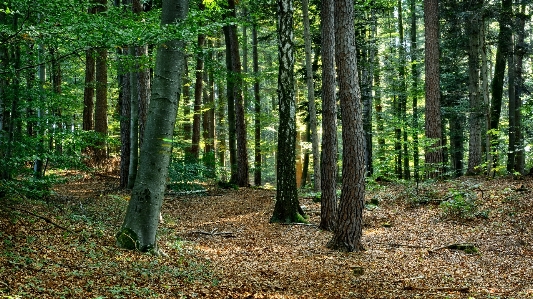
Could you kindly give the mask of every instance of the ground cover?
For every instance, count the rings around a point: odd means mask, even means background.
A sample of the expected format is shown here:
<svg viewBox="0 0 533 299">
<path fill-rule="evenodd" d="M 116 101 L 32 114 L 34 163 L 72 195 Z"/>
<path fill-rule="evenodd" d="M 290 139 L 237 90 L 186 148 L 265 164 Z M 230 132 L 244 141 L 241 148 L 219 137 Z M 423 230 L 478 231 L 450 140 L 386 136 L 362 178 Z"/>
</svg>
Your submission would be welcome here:
<svg viewBox="0 0 533 299">
<path fill-rule="evenodd" d="M 111 176 L 70 174 L 68 182 L 55 187 L 55 194 L 45 201 L 4 199 L 0 211 L 0 298 L 533 298 L 533 180 L 494 179 L 490 180 L 469 178 L 458 180 L 411 185 L 391 183 L 369 185 L 364 220 L 364 252 L 346 253 L 332 251 L 324 247 L 332 234 L 318 229 L 320 206 L 312 192 L 301 192 L 301 202 L 309 218 L 309 225 L 268 224 L 275 198 L 275 191 L 250 188 L 235 190 L 210 187 L 206 193 L 182 194 L 168 193 L 163 206 L 163 220 L 159 232 L 160 255 L 143 254 L 117 249 L 114 244 L 114 234 L 120 226 L 129 195 L 117 189 L 118 179 Z"/>
</svg>

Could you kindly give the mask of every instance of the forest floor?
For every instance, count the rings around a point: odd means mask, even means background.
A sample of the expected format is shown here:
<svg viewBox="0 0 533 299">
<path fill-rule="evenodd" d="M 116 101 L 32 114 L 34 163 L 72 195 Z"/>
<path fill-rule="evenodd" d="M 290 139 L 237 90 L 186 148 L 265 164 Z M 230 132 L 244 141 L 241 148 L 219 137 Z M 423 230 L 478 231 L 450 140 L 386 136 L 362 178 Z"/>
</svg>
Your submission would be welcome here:
<svg viewBox="0 0 533 299">
<path fill-rule="evenodd" d="M 269 224 L 275 198 L 275 191 L 250 188 L 228 190 L 212 187 L 204 194 L 182 195 L 170 193 L 166 196 L 162 211 L 164 220 L 159 229 L 159 245 L 164 254 L 156 255 L 144 254 L 118 249 L 115 245 L 115 233 L 121 225 L 129 197 L 128 193 L 118 191 L 118 178 L 72 173 L 67 175 L 68 182 L 56 186 L 54 195 L 45 201 L 3 200 L 0 209 L 0 298 L 533 298 L 533 180 L 529 177 L 522 180 L 468 178 L 423 184 L 419 186 L 390 183 L 369 185 L 367 192 L 367 203 L 364 215 L 363 252 L 346 253 L 329 250 L 325 247 L 332 233 L 318 229 L 320 207 L 311 193 L 301 192 L 301 204 L 308 215 L 310 225 Z"/>
</svg>

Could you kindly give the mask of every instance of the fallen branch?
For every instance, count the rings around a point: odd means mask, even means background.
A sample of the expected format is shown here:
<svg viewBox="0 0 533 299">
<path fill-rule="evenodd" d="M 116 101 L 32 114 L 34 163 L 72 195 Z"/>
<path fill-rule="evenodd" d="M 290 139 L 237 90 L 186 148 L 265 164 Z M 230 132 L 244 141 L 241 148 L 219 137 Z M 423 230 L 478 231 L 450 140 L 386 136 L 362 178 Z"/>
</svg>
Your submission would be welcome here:
<svg viewBox="0 0 533 299">
<path fill-rule="evenodd" d="M 73 231 L 66 227 L 60 225 L 54 222 L 50 219 L 46 217 L 39 215 L 27 210 L 20 208 L 18 208 L 6 206 L 8 208 L 12 210 L 15 210 L 26 213 L 41 219 L 45 221 L 45 222 L 53 225 L 54 226 L 69 232 L 74 233 L 76 232 L 74 231 Z"/>
<path fill-rule="evenodd" d="M 460 287 L 456 288 L 452 287 L 439 287 L 435 288 L 425 287 L 409 286 L 410 285 L 402 287 L 405 290 L 411 290 L 430 291 L 440 291 L 455 292 L 468 293 L 469 291 L 469 287 Z"/>
<path fill-rule="evenodd" d="M 217 230 L 219 229 L 214 228 L 211 232 L 198 230 L 199 231 L 192 231 L 189 233 L 194 234 L 200 234 L 214 236 L 233 237 L 237 237 L 232 233 L 234 232 L 228 232 L 224 231 L 218 232 Z"/>
<path fill-rule="evenodd" d="M 428 246 L 418 245 L 403 244 L 397 243 L 391 243 L 377 242 L 373 242 L 373 244 L 387 245 L 391 247 L 399 247 L 416 248 L 429 248 Z"/>
<path fill-rule="evenodd" d="M 317 227 L 318 229 L 318 225 L 310 223 L 296 223 L 298 222 L 290 223 L 284 223 L 282 222 L 279 224 L 284 225 L 295 226 L 297 225 L 302 226 L 306 226 Z"/>
<path fill-rule="evenodd" d="M 444 249 L 461 250 L 465 252 L 466 253 L 473 254 L 471 253 L 476 253 L 480 250 L 473 244 L 469 243 L 453 243 L 455 244 L 450 244 L 429 250 L 429 252 L 434 252 L 438 250 Z"/>
</svg>

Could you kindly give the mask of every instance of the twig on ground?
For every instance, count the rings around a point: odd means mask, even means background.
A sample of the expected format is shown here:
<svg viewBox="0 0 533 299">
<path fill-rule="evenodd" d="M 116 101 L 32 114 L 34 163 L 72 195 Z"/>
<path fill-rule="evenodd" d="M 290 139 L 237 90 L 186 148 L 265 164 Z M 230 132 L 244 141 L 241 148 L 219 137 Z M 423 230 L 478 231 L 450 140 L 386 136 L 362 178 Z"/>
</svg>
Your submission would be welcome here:
<svg viewBox="0 0 533 299">
<path fill-rule="evenodd" d="M 429 250 L 429 252 L 434 252 L 443 249 L 461 250 L 467 253 L 476 253 L 478 252 L 478 248 L 473 244 L 469 243 L 452 243 L 454 244 L 450 244 L 439 247 Z"/>
<path fill-rule="evenodd" d="M 39 215 L 27 210 L 20 208 L 18 208 L 6 206 L 6 208 L 26 213 L 41 219 L 45 221 L 47 223 L 49 223 L 59 228 L 72 233 L 74 233 L 76 232 L 66 227 L 60 225 L 56 223 L 50 219 L 46 217 Z"/>
<path fill-rule="evenodd" d="M 233 232 L 229 232 L 223 231 L 219 232 L 216 230 L 219 230 L 215 228 L 210 232 L 198 230 L 196 231 L 192 231 L 189 233 L 194 234 L 200 234 L 214 236 L 232 237 L 236 237 Z"/>
<path fill-rule="evenodd" d="M 374 244 L 387 245 L 391 247 L 399 247 L 416 248 L 429 248 L 428 246 L 418 245 L 402 244 L 398 243 L 394 243 L 376 242 L 371 242 Z"/>
<path fill-rule="evenodd" d="M 431 291 L 440 291 L 455 292 L 468 293 L 469 291 L 469 287 L 456 287 L 458 288 L 452 287 L 440 287 L 434 288 L 428 287 L 424 287 L 410 286 L 408 285 L 403 287 L 404 290 L 412 290 Z"/>
<path fill-rule="evenodd" d="M 294 222 L 296 223 L 279 223 L 282 225 L 286 225 L 293 226 L 291 225 L 297 226 L 295 225 L 302 226 L 309 226 L 318 228 L 318 225 L 310 223 L 298 223 Z"/>
</svg>

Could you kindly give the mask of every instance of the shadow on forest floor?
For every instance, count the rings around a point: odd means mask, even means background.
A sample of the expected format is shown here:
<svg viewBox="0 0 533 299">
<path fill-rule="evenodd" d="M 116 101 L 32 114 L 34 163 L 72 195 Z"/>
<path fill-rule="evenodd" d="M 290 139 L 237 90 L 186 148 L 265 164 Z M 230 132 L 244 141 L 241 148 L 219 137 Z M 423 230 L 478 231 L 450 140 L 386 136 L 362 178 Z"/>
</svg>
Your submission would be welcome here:
<svg viewBox="0 0 533 299">
<path fill-rule="evenodd" d="M 210 189 L 206 195 L 167 196 L 162 210 L 164 221 L 159 230 L 159 245 L 165 254 L 157 256 L 121 250 L 114 246 L 114 235 L 122 222 L 129 194 L 117 191 L 118 179 L 102 176 L 83 176 L 66 184 L 56 186 L 56 195 L 47 201 L 3 200 L 0 218 L 0 298 L 106 298 L 533 298 L 533 181 L 529 178 L 522 180 L 499 179 L 491 180 L 471 178 L 421 185 L 418 189 L 397 184 L 375 185 L 368 189 L 363 240 L 366 251 L 357 253 L 341 253 L 324 248 L 332 233 L 317 229 L 320 213 L 320 204 L 302 194 L 301 203 L 309 217 L 310 225 L 268 224 L 275 198 L 275 191 L 247 188 L 238 190 Z M 459 246 L 467 244 L 468 251 Z"/>
</svg>

